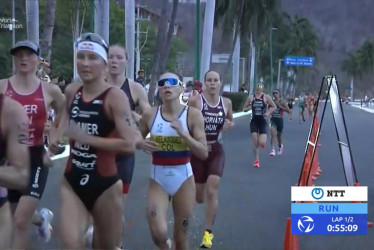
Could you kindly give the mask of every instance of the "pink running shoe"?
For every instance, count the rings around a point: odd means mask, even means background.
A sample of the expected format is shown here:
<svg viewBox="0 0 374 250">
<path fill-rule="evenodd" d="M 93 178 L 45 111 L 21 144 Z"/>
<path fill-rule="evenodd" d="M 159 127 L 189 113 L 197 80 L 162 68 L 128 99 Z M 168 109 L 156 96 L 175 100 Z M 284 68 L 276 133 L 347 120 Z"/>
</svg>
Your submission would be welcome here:
<svg viewBox="0 0 374 250">
<path fill-rule="evenodd" d="M 258 160 L 257 159 L 254 163 L 254 167 L 257 168 L 261 167 L 260 166 L 260 164 Z"/>
<path fill-rule="evenodd" d="M 278 154 L 278 155 L 282 155 L 284 150 L 284 148 L 283 143 L 279 149 Z"/>
</svg>

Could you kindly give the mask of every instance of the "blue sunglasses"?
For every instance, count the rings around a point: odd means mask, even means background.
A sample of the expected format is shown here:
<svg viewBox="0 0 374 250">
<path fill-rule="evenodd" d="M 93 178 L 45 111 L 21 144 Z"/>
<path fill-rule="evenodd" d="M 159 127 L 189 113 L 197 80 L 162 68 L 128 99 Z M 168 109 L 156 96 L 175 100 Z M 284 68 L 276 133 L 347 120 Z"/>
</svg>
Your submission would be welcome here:
<svg viewBox="0 0 374 250">
<path fill-rule="evenodd" d="M 164 78 L 166 79 L 162 79 L 158 81 L 158 87 L 164 87 L 166 83 L 167 84 L 170 86 L 173 86 L 182 85 L 181 81 L 177 80 L 179 79 L 171 78 Z"/>
</svg>

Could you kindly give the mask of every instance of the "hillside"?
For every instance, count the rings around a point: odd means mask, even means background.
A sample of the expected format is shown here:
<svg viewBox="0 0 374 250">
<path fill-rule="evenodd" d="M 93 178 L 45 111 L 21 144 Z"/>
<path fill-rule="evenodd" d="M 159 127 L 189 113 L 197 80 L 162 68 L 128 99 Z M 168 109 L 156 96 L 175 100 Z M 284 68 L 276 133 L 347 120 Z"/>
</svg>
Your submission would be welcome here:
<svg viewBox="0 0 374 250">
<path fill-rule="evenodd" d="M 366 39 L 374 37 L 374 16 L 373 14 L 374 4 L 373 0 L 304 0 L 281 0 L 281 8 L 290 15 L 296 15 L 308 18 L 313 25 L 320 38 L 320 48 L 318 53 L 318 57 L 316 61 L 319 74 L 322 76 L 330 70 L 337 74 L 342 84 L 347 85 L 349 81 L 345 73 L 341 71 L 341 62 L 345 59 L 348 52 L 355 50 L 363 44 Z M 374 88 L 372 82 L 372 77 L 367 77 L 363 79 L 357 79 L 357 86 L 362 92 L 366 89 L 372 96 L 374 93 Z"/>
</svg>

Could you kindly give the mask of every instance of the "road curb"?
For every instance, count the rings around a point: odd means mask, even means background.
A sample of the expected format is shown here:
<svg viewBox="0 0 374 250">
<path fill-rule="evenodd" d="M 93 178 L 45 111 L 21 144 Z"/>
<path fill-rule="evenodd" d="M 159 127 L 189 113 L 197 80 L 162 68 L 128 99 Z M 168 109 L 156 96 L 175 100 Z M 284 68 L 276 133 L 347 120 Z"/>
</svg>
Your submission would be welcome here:
<svg viewBox="0 0 374 250">
<path fill-rule="evenodd" d="M 374 113 L 374 109 L 367 108 L 356 105 L 351 105 L 351 106 L 365 111 L 370 113 Z"/>
</svg>

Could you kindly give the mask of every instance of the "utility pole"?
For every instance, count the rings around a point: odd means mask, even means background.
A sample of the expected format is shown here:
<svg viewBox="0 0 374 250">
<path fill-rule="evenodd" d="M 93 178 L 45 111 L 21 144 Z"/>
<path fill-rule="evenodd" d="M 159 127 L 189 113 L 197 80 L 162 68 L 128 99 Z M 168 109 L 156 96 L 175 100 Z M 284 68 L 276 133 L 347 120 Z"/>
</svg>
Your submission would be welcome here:
<svg viewBox="0 0 374 250">
<path fill-rule="evenodd" d="M 204 22 L 202 42 L 201 60 L 200 71 L 200 81 L 203 81 L 203 77 L 205 73 L 209 70 L 210 66 L 211 58 L 211 52 L 213 33 L 214 20 L 215 0 L 210 0 L 206 2 L 205 13 Z"/>
<path fill-rule="evenodd" d="M 271 85 L 271 89 L 270 91 L 274 90 L 273 89 L 273 66 L 272 49 L 272 32 L 273 30 L 277 30 L 277 28 L 271 27 L 270 28 L 270 32 L 269 30 L 270 34 L 270 68 L 271 74 L 270 72 Z"/>
<path fill-rule="evenodd" d="M 196 37 L 195 44 L 195 80 L 198 80 L 200 76 L 200 0 L 196 0 L 196 18 L 195 37 Z"/>
<path fill-rule="evenodd" d="M 94 14 L 94 22 L 95 20 L 94 28 L 94 32 L 99 35 L 109 44 L 109 10 L 110 4 L 109 6 L 109 1 L 103 0 L 95 0 L 94 3 L 94 9 L 95 7 Z"/>
<path fill-rule="evenodd" d="M 284 59 L 279 59 L 278 64 L 278 69 L 277 84 L 277 88 L 280 89 L 280 78 L 281 64 Z"/>
<path fill-rule="evenodd" d="M 128 62 L 126 70 L 126 77 L 133 79 L 134 77 L 134 53 L 135 31 L 135 0 L 126 0 L 125 3 L 125 42 L 126 48 L 128 55 Z"/>
<path fill-rule="evenodd" d="M 240 35 L 238 35 L 234 49 L 232 64 L 232 75 L 231 92 L 237 92 L 239 89 L 239 84 L 240 58 Z"/>
<path fill-rule="evenodd" d="M 15 0 L 12 0 L 12 47 L 14 47 L 15 43 Z M 15 70 L 14 57 L 12 57 L 12 68 L 13 74 L 15 74 Z"/>
<path fill-rule="evenodd" d="M 138 71 L 139 73 L 140 67 L 140 6 L 138 2 L 137 7 L 137 16 L 136 20 L 137 24 L 136 37 L 136 70 L 135 74 L 137 74 Z"/>
<path fill-rule="evenodd" d="M 140 34 L 147 34 L 148 32 L 148 28 L 146 32 L 141 32 L 141 21 L 146 20 L 144 21 L 149 21 L 150 19 L 148 15 L 148 18 L 144 18 L 140 16 L 140 10 L 141 8 L 145 8 L 147 6 L 140 6 L 138 3 L 136 8 L 137 10 L 137 15 L 136 20 L 137 24 L 136 31 L 136 73 L 139 72 L 141 63 L 141 55 Z"/>
</svg>

